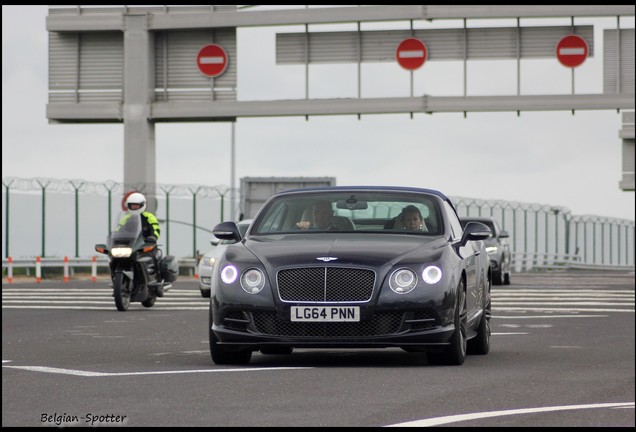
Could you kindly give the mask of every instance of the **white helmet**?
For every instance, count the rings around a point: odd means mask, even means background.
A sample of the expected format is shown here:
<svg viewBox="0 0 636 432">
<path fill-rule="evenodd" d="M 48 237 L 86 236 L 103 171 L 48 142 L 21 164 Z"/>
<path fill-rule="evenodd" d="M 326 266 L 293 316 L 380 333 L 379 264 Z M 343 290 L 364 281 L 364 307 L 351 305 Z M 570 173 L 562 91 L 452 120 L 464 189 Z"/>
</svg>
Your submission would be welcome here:
<svg viewBox="0 0 636 432">
<path fill-rule="evenodd" d="M 144 195 L 138 192 L 134 192 L 127 197 L 126 202 L 126 207 L 129 212 L 135 214 L 140 214 L 144 212 L 146 208 L 146 199 Z"/>
</svg>

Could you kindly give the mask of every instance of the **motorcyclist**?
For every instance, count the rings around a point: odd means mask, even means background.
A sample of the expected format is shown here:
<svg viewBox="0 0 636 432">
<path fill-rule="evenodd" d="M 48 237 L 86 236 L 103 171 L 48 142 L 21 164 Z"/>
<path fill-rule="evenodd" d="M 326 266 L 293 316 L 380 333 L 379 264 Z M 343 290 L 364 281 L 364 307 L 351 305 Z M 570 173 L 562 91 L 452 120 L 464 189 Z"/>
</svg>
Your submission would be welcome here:
<svg viewBox="0 0 636 432">
<path fill-rule="evenodd" d="M 142 229 L 145 240 L 148 243 L 156 243 L 160 236 L 160 228 L 158 220 L 154 214 L 146 210 L 146 197 L 142 194 L 138 192 L 134 192 L 127 197 L 125 204 L 127 212 L 119 222 L 119 226 L 123 226 L 131 215 L 136 214 L 141 215 Z M 152 252 L 152 254 L 156 270 L 158 275 L 160 274 L 159 259 L 157 255 L 158 251 L 156 247 Z M 163 291 L 160 284 L 157 295 L 163 297 Z"/>
<path fill-rule="evenodd" d="M 153 213 L 146 211 L 146 199 L 144 195 L 138 192 L 134 192 L 127 197 L 125 205 L 128 212 L 122 219 L 119 224 L 123 225 L 131 214 L 137 214 L 141 215 L 143 235 L 147 241 L 153 242 L 157 242 L 160 236 L 160 228 L 159 223 L 156 217 Z"/>
</svg>

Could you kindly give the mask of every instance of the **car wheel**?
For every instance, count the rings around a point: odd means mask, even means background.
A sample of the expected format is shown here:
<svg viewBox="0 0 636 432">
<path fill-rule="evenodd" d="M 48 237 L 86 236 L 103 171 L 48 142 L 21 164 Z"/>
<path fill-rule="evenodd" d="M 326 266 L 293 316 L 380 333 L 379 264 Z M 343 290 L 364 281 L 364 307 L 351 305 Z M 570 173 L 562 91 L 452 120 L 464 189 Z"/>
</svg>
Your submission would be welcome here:
<svg viewBox="0 0 636 432">
<path fill-rule="evenodd" d="M 510 281 L 511 267 L 510 257 L 507 257 L 502 261 L 501 266 L 502 280 L 502 284 L 506 285 L 510 285 Z"/>
<path fill-rule="evenodd" d="M 251 360 L 252 350 L 238 347 L 226 347 L 218 344 L 218 339 L 212 330 L 213 319 L 212 312 L 210 305 L 209 322 L 209 341 L 211 357 L 214 363 L 219 365 L 228 364 L 247 364 Z"/>
<path fill-rule="evenodd" d="M 219 365 L 230 364 L 247 364 L 251 359 L 252 351 L 248 349 L 235 347 L 225 347 L 218 344 L 218 340 L 211 329 L 210 332 L 210 347 L 211 357 L 214 363 Z"/>
<path fill-rule="evenodd" d="M 493 285 L 502 285 L 504 281 L 503 280 L 503 275 L 502 271 L 496 271 L 492 273 L 492 279 Z"/>
<path fill-rule="evenodd" d="M 259 351 L 263 354 L 274 355 L 287 355 L 292 354 L 293 350 L 293 347 L 289 346 L 270 346 L 266 347 L 262 347 Z"/>
<path fill-rule="evenodd" d="M 491 324 L 490 326 L 491 314 L 491 299 L 489 291 L 484 293 L 484 304 L 482 316 L 477 331 L 477 335 L 472 339 L 468 341 L 468 353 L 471 354 L 484 355 L 488 353 L 490 348 Z M 484 285 L 482 281 L 482 288 L 485 289 Z"/>
<path fill-rule="evenodd" d="M 450 345 L 441 352 L 431 352 L 427 354 L 427 358 L 430 364 L 459 365 L 464 364 L 467 348 L 467 314 L 466 301 L 465 284 L 462 279 L 457 288 L 457 300 L 454 315 L 454 324 L 455 330 L 449 341 Z"/>
<path fill-rule="evenodd" d="M 209 290 L 200 290 L 201 292 L 201 296 L 204 298 L 210 298 L 211 291 Z"/>
</svg>

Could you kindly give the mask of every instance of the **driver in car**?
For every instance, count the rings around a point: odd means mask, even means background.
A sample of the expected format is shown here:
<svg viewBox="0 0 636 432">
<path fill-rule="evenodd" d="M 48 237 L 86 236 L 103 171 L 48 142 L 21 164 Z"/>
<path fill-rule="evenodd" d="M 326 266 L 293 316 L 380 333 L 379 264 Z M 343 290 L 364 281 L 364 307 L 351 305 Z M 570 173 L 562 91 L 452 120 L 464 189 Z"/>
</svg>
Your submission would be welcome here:
<svg viewBox="0 0 636 432">
<path fill-rule="evenodd" d="M 325 200 L 315 201 L 312 207 L 312 212 L 313 222 L 306 220 L 299 221 L 296 225 L 297 227 L 303 230 L 321 230 L 326 231 L 339 229 L 333 224 L 333 211 L 330 202 Z"/>
</svg>

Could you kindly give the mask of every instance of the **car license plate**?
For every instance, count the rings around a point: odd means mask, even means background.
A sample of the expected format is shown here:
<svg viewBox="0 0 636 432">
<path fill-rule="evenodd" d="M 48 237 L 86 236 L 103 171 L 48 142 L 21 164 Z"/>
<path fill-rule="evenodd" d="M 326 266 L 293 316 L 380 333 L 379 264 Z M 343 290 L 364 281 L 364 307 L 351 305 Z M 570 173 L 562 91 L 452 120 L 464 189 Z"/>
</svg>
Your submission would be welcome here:
<svg viewBox="0 0 636 432">
<path fill-rule="evenodd" d="M 360 322 L 360 310 L 359 306 L 291 306 L 291 321 L 318 322 Z"/>
</svg>

